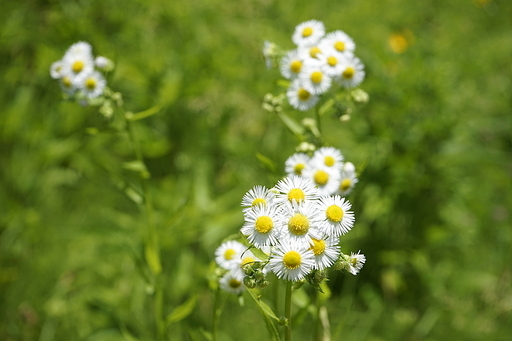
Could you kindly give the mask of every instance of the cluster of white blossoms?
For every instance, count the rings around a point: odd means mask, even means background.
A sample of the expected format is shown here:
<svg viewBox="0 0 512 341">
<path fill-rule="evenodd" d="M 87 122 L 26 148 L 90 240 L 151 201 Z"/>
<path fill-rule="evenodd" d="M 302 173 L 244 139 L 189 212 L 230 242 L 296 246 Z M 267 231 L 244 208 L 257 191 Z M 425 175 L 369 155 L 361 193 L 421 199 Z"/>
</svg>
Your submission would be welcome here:
<svg viewBox="0 0 512 341">
<path fill-rule="evenodd" d="M 100 56 L 94 57 L 92 53 L 92 46 L 86 42 L 80 41 L 70 46 L 61 59 L 53 63 L 50 68 L 50 74 L 52 78 L 58 80 L 64 93 L 70 96 L 75 96 L 82 99 L 93 99 L 102 95 L 107 83 L 103 75 L 100 71 L 110 71 L 113 67 L 113 62 L 104 57 Z"/>
<path fill-rule="evenodd" d="M 306 280 L 310 282 L 325 279 L 325 269 L 345 270 L 356 275 L 365 263 L 365 256 L 359 253 L 343 254 L 340 248 L 340 237 L 350 231 L 355 221 L 350 202 L 343 196 L 350 191 L 342 185 L 342 175 L 351 181 L 350 190 L 357 181 L 353 165 L 344 161 L 341 152 L 335 148 L 325 147 L 318 149 L 311 158 L 305 154 L 295 154 L 286 161 L 287 176 L 270 189 L 258 185 L 249 190 L 242 199 L 244 223 L 240 231 L 248 245 L 233 240 L 222 243 L 215 253 L 217 265 L 226 270 L 220 281 L 221 288 L 233 293 L 239 293 L 244 290 L 244 284 L 249 287 L 269 285 L 264 276 L 272 271 L 278 278 L 294 282 Z"/>
<path fill-rule="evenodd" d="M 355 43 L 345 32 L 338 30 L 326 34 L 324 24 L 316 20 L 312 20 L 301 23 L 297 26 L 292 36 L 292 40 L 296 48 L 285 53 L 280 60 L 279 67 L 282 76 L 291 82 L 286 94 L 290 104 L 298 110 L 305 111 L 315 106 L 319 100 L 320 96 L 325 93 L 335 84 L 345 88 L 354 88 L 362 82 L 365 76 L 364 66 L 360 59 L 354 55 Z M 274 58 L 275 44 L 265 42 L 263 51 L 267 65 L 271 65 Z"/>
</svg>

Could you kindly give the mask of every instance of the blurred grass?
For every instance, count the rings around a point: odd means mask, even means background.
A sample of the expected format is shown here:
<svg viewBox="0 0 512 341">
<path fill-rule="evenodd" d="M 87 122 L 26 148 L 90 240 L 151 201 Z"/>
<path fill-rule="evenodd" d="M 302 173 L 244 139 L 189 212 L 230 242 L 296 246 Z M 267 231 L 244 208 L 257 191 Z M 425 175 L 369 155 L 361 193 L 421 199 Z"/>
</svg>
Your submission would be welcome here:
<svg viewBox="0 0 512 341">
<path fill-rule="evenodd" d="M 208 285 L 209 266 L 219 241 L 237 231 L 243 219 L 238 204 L 246 190 L 257 184 L 272 186 L 281 174 L 269 174 L 256 158 L 258 152 L 281 164 L 293 151 L 295 142 L 273 116 L 260 109 L 264 93 L 278 91 L 276 71 L 266 71 L 260 52 L 264 39 L 291 49 L 290 36 L 296 24 L 312 18 L 324 21 L 328 31 L 342 29 L 354 38 L 368 75 L 362 86 L 370 95 L 370 102 L 346 124 L 323 119 L 328 143 L 340 148 L 348 161 L 366 165 L 352 199 L 357 225 L 345 238 L 346 251 L 361 249 L 369 258 L 359 277 L 334 274 L 329 284 L 334 295 L 328 304 L 334 340 L 506 340 L 512 333 L 512 274 L 511 270 L 512 144 L 512 67 L 511 4 L 506 1 L 358 1 L 280 2 L 269 0 L 213 1 L 28 1 L 4 1 L 0 6 L 0 66 L 4 84 L 0 89 L 0 320 L 0 340 L 112 340 L 152 340 L 154 325 L 149 315 L 148 288 L 138 272 L 142 221 L 135 205 L 112 183 L 111 174 L 128 175 L 121 163 L 132 160 L 126 137 L 113 132 L 95 110 L 62 102 L 58 85 L 49 78 L 48 68 L 72 43 L 83 39 L 93 44 L 94 52 L 113 59 L 118 67 L 108 80 L 111 87 L 125 94 L 126 107 L 135 112 L 162 103 L 162 112 L 136 125 L 152 177 L 151 190 L 154 196 L 164 265 L 166 314 L 195 295 L 199 298 L 192 314 L 168 328 L 171 340 L 204 340 L 201 330 L 210 331 L 213 297 Z M 220 326 L 221 340 L 262 340 L 267 336 L 255 306 L 240 308 L 233 298 L 228 298 Z M 310 339 L 307 315 L 295 339 Z M 402 36 L 402 51 L 393 52 L 390 37 Z"/>
</svg>

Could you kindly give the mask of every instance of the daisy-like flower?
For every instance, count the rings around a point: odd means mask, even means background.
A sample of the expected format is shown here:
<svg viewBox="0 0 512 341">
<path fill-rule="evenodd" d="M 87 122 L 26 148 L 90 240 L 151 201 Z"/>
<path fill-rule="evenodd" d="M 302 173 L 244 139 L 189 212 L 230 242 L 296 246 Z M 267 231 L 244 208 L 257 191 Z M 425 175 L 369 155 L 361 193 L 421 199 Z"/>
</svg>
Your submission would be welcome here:
<svg viewBox="0 0 512 341">
<path fill-rule="evenodd" d="M 63 92 L 71 96 L 71 95 L 75 94 L 76 90 L 77 90 L 70 77 L 66 75 L 63 76 L 63 77 L 59 79 L 59 83 L 61 88 Z"/>
<path fill-rule="evenodd" d="M 316 62 L 316 61 L 311 60 L 305 64 L 299 75 L 300 81 L 305 90 L 314 95 L 319 95 L 325 93 L 331 87 L 332 79 L 324 71 L 322 65 L 323 65 L 320 61 Z"/>
<path fill-rule="evenodd" d="M 348 269 L 347 269 L 351 274 L 356 275 L 357 275 L 364 265 L 366 258 L 363 253 L 361 255 L 359 250 L 357 254 L 351 252 L 351 256 L 347 256 L 348 265 Z"/>
<path fill-rule="evenodd" d="M 93 72 L 94 68 L 94 61 L 92 55 L 84 53 L 67 53 L 63 59 L 63 74 L 69 77 L 74 83 L 78 80 L 77 77 L 83 75 Z"/>
<path fill-rule="evenodd" d="M 341 68 L 342 71 L 335 77 L 336 81 L 342 86 L 346 88 L 350 88 L 358 86 L 363 80 L 365 76 L 364 66 L 360 59 L 352 55 L 345 57 L 342 63 L 343 65 Z"/>
<path fill-rule="evenodd" d="M 315 256 L 315 262 L 314 269 L 321 270 L 329 267 L 333 265 L 338 258 L 340 254 L 339 246 L 336 243 L 336 238 L 313 238 L 310 248 L 313 252 Z"/>
<path fill-rule="evenodd" d="M 286 93 L 289 102 L 292 107 L 301 111 L 305 111 L 308 110 L 316 105 L 319 99 L 319 97 L 313 94 L 304 88 L 299 80 L 300 79 L 295 79 L 291 84 Z"/>
<path fill-rule="evenodd" d="M 93 71 L 88 73 L 82 73 L 76 77 L 75 81 L 75 85 L 79 88 L 86 97 L 91 99 L 98 97 L 103 94 L 103 92 L 106 86 L 106 81 L 101 73 L 97 71 Z"/>
<path fill-rule="evenodd" d="M 65 54 L 65 58 L 71 55 L 79 55 L 92 56 L 92 46 L 88 43 L 83 41 L 79 41 L 79 42 L 72 44 L 68 49 Z"/>
<path fill-rule="evenodd" d="M 239 267 L 242 254 L 246 248 L 243 244 L 237 241 L 231 240 L 223 243 L 216 249 L 215 254 L 215 259 L 217 264 L 222 268 L 228 270 L 234 269 Z"/>
<path fill-rule="evenodd" d="M 219 279 L 220 288 L 228 292 L 233 294 L 237 294 L 237 295 L 241 293 L 245 290 L 245 286 L 243 284 L 243 277 L 240 277 L 239 273 L 237 273 L 233 271 L 228 271 L 224 276 Z"/>
<path fill-rule="evenodd" d="M 342 71 L 341 69 L 343 65 L 342 62 L 344 58 L 341 54 L 337 52 L 332 48 L 323 48 L 321 53 L 318 54 L 318 58 L 321 63 L 323 69 L 325 73 L 331 77 L 335 77 Z"/>
<path fill-rule="evenodd" d="M 322 40 L 322 44 L 324 44 L 335 49 L 338 53 L 353 53 L 356 47 L 354 42 L 344 31 L 337 30 L 327 34 Z"/>
<path fill-rule="evenodd" d="M 333 147 L 322 147 L 315 151 L 310 164 L 317 166 L 324 166 L 332 169 L 336 169 L 339 173 L 343 164 L 343 156 L 339 150 Z"/>
<path fill-rule="evenodd" d="M 313 183 L 309 180 L 296 175 L 292 175 L 281 180 L 276 184 L 275 189 L 279 192 L 276 196 L 276 202 L 279 203 L 285 203 L 283 202 L 302 204 L 311 200 L 315 199 L 317 196 L 317 191 Z"/>
<path fill-rule="evenodd" d="M 351 210 L 351 204 L 344 198 L 336 195 L 334 196 L 328 196 L 320 197 L 317 201 L 317 208 L 319 212 L 320 219 L 319 226 L 320 230 L 329 236 L 337 237 L 346 233 L 353 227 L 355 218 L 354 219 L 354 214 Z"/>
<path fill-rule="evenodd" d="M 271 256 L 269 262 L 270 269 L 279 278 L 294 282 L 302 279 L 311 272 L 315 264 L 314 255 L 313 251 L 304 245 L 291 242 L 287 243 L 283 243 L 279 245 Z"/>
<path fill-rule="evenodd" d="M 341 174 L 340 180 L 340 184 L 339 188 L 337 192 L 339 195 L 344 196 L 348 195 L 353 189 L 357 183 L 359 181 L 358 180 L 356 176 L 355 171 L 352 164 L 352 167 L 343 169 L 340 174 Z"/>
<path fill-rule="evenodd" d="M 306 47 L 300 47 L 298 48 L 298 52 L 299 56 L 305 60 L 319 60 L 319 56 L 324 52 L 324 46 L 316 44 L 318 45 L 314 45 Z"/>
<path fill-rule="evenodd" d="M 114 67 L 114 63 L 109 59 L 103 56 L 97 56 L 94 60 L 94 66 L 103 71 L 112 71 Z"/>
<path fill-rule="evenodd" d="M 50 68 L 50 76 L 54 79 L 61 79 L 63 76 L 63 72 L 64 62 L 63 64 L 62 60 L 60 60 L 53 63 L 52 64 Z"/>
<path fill-rule="evenodd" d="M 286 172 L 288 176 L 295 175 L 301 176 L 303 172 L 308 166 L 309 160 L 310 162 L 310 158 L 307 154 L 303 153 L 296 153 L 291 156 L 285 161 L 285 172 Z"/>
<path fill-rule="evenodd" d="M 299 243 L 307 246 L 312 243 L 312 238 L 317 238 L 321 236 L 321 233 L 319 229 L 319 219 L 321 219 L 314 203 L 310 202 L 305 202 L 304 204 L 300 205 L 296 203 L 286 203 L 283 205 L 282 216 L 282 223 L 280 233 L 280 243 L 284 240 L 289 240 L 295 243 Z"/>
<path fill-rule="evenodd" d="M 278 233 L 281 222 L 280 221 L 280 213 L 278 207 L 274 206 L 265 206 L 259 205 L 245 212 L 245 223 L 241 229 L 241 233 L 246 236 L 251 243 L 258 248 L 260 247 L 274 245 L 277 243 Z"/>
<path fill-rule="evenodd" d="M 298 50 L 294 49 L 286 53 L 283 57 L 280 62 L 280 71 L 282 76 L 287 79 L 293 79 L 297 78 L 299 74 L 302 69 L 304 61 L 304 57 L 300 56 Z"/>
<path fill-rule="evenodd" d="M 323 196 L 326 195 L 332 195 L 338 190 L 340 182 L 340 173 L 336 170 L 323 165 L 318 166 L 313 164 L 303 172 L 303 177 L 311 180 L 316 187 L 319 195 Z"/>
<path fill-rule="evenodd" d="M 243 196 L 241 206 L 244 207 L 243 211 L 246 212 L 259 205 L 263 206 L 267 206 L 272 205 L 275 198 L 275 194 L 265 187 L 260 185 L 257 185 L 251 189 Z"/>
<path fill-rule="evenodd" d="M 311 46 L 316 44 L 325 34 L 325 27 L 323 23 L 317 20 L 310 20 L 300 24 L 296 26 L 295 30 L 292 36 L 292 41 L 298 46 Z"/>
</svg>

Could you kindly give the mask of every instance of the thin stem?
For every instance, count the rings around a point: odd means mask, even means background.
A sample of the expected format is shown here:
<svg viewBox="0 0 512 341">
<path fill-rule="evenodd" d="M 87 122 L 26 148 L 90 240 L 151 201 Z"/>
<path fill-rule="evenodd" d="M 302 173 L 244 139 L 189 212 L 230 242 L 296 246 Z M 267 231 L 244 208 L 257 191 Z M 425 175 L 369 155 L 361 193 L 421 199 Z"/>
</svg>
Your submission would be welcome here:
<svg viewBox="0 0 512 341">
<path fill-rule="evenodd" d="M 285 316 L 287 320 L 287 325 L 285 331 L 285 341 L 291 341 L 291 334 L 292 324 L 291 317 L 292 319 L 291 312 L 291 306 L 292 290 L 293 282 L 291 281 L 287 281 L 286 287 L 285 302 Z"/>
</svg>

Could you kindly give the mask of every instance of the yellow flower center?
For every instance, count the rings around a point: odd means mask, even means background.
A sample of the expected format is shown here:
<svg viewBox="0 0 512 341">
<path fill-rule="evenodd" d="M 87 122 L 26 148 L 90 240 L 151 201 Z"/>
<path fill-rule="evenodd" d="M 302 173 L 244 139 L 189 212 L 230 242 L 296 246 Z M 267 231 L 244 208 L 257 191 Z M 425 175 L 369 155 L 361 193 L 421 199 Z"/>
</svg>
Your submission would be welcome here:
<svg viewBox="0 0 512 341">
<path fill-rule="evenodd" d="M 341 41 L 337 41 L 336 43 L 335 41 L 334 47 L 337 51 L 342 52 L 345 50 L 345 43 Z"/>
<path fill-rule="evenodd" d="M 305 167 L 305 165 L 301 163 L 300 163 L 296 165 L 295 165 L 294 169 L 294 173 L 298 175 L 302 175 L 302 172 Z"/>
<path fill-rule="evenodd" d="M 232 289 L 236 289 L 239 288 L 242 283 L 236 279 L 232 278 L 233 279 L 230 279 L 228 283 L 229 287 L 234 288 Z"/>
<path fill-rule="evenodd" d="M 70 78 L 66 76 L 62 78 L 62 84 L 67 88 L 71 88 L 72 86 L 72 84 Z"/>
<path fill-rule="evenodd" d="M 247 256 L 243 258 L 240 266 L 242 268 L 247 264 L 254 263 L 256 261 L 253 257 Z"/>
<path fill-rule="evenodd" d="M 97 84 L 96 80 L 93 78 L 87 78 L 85 82 L 85 87 L 89 90 L 94 90 L 96 88 Z"/>
<path fill-rule="evenodd" d="M 326 172 L 322 170 L 317 170 L 319 171 L 316 171 L 313 177 L 315 183 L 320 186 L 323 186 L 328 182 L 329 178 L 329 174 Z"/>
<path fill-rule="evenodd" d="M 309 51 L 310 55 L 312 58 L 316 58 L 317 54 L 321 52 L 320 48 L 319 48 L 315 46 L 313 47 L 311 47 Z"/>
<path fill-rule="evenodd" d="M 265 199 L 261 198 L 257 198 L 252 201 L 252 206 L 261 205 L 266 205 L 267 203 Z"/>
<path fill-rule="evenodd" d="M 311 77 L 310 77 L 312 82 L 317 84 L 321 83 L 323 76 L 322 72 L 318 71 L 315 71 L 311 73 Z"/>
<path fill-rule="evenodd" d="M 299 73 L 302 67 L 302 62 L 299 60 L 295 60 L 290 63 L 290 70 L 295 73 Z"/>
<path fill-rule="evenodd" d="M 343 72 L 342 74 L 343 78 L 347 79 L 351 79 L 353 78 L 355 73 L 355 69 L 351 67 L 347 67 Z"/>
<path fill-rule="evenodd" d="M 74 73 L 78 73 L 82 71 L 84 66 L 84 63 L 81 61 L 75 61 L 72 65 L 72 70 Z"/>
<path fill-rule="evenodd" d="M 309 219 L 304 215 L 300 213 L 296 213 L 294 216 L 289 219 L 288 226 L 289 231 L 294 234 L 299 236 L 303 235 L 307 233 L 309 229 Z"/>
<path fill-rule="evenodd" d="M 294 188 L 289 191 L 287 196 L 289 201 L 292 202 L 295 200 L 295 201 L 300 202 L 304 200 L 305 199 L 305 195 L 304 191 L 298 188 Z"/>
<path fill-rule="evenodd" d="M 311 27 L 307 27 L 303 29 L 302 34 L 303 37 L 308 37 L 312 35 L 313 33 L 313 29 Z"/>
<path fill-rule="evenodd" d="M 237 252 L 233 249 L 227 249 L 224 253 L 224 258 L 227 260 L 232 260 L 236 253 Z"/>
<path fill-rule="evenodd" d="M 325 250 L 325 242 L 326 241 L 313 238 L 312 239 L 313 243 L 310 249 L 312 250 L 314 254 L 318 256 L 319 255 L 323 254 Z"/>
<path fill-rule="evenodd" d="M 335 159 L 331 156 L 326 156 L 324 159 L 324 164 L 329 167 L 330 167 L 334 166 L 335 162 Z"/>
<path fill-rule="evenodd" d="M 298 268 L 301 264 L 301 255 L 296 251 L 289 251 L 283 255 L 283 263 L 285 267 L 292 270 Z"/>
<path fill-rule="evenodd" d="M 307 101 L 311 96 L 311 94 L 306 90 L 302 88 L 298 90 L 298 98 L 302 101 Z"/>
<path fill-rule="evenodd" d="M 327 61 L 328 65 L 332 66 L 336 66 L 338 62 L 337 58 L 333 56 L 331 56 L 327 58 Z"/>
<path fill-rule="evenodd" d="M 333 222 L 339 222 L 343 219 L 344 213 L 344 212 L 339 206 L 335 205 L 330 205 L 326 210 L 326 218 Z"/>
<path fill-rule="evenodd" d="M 340 189 L 343 191 L 344 191 L 348 190 L 351 186 L 352 183 L 350 179 L 346 178 L 347 179 L 343 179 L 340 185 Z"/>
<path fill-rule="evenodd" d="M 269 232 L 273 227 L 273 221 L 270 217 L 266 216 L 261 216 L 259 217 L 258 217 L 255 223 L 255 229 L 260 233 L 265 234 Z"/>
<path fill-rule="evenodd" d="M 405 36 L 399 33 L 394 33 L 396 34 L 392 34 L 389 38 L 388 43 L 392 51 L 398 54 L 402 54 L 403 53 L 408 49 L 409 45 L 409 44 Z"/>
</svg>

